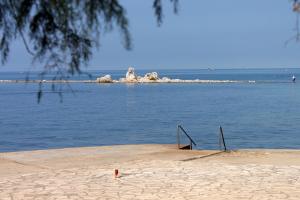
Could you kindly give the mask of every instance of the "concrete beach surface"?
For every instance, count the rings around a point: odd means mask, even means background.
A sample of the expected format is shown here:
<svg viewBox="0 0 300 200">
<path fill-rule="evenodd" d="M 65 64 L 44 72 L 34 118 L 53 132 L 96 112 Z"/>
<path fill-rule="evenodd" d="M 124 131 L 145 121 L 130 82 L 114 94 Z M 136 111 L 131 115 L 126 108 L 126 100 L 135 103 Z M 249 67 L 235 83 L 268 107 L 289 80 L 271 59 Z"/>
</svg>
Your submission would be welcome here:
<svg viewBox="0 0 300 200">
<path fill-rule="evenodd" d="M 223 199 L 261 199 L 300 199 L 300 150 L 242 150 L 226 152 L 199 150 L 177 150 L 175 145 L 121 145 L 119 146 L 87 147 L 19 152 L 0 153 L 0 200 L 55 199 L 79 199 L 88 200 L 97 199 L 101 200 L 108 199 L 187 199 Z M 120 173 L 115 178 L 115 169 Z"/>
</svg>

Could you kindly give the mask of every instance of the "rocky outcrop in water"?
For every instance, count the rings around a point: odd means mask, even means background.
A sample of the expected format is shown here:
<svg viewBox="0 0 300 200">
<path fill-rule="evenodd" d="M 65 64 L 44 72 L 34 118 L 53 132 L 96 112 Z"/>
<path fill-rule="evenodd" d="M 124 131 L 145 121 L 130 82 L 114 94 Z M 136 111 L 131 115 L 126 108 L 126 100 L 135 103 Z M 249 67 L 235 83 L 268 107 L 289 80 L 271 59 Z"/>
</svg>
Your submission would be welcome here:
<svg viewBox="0 0 300 200">
<path fill-rule="evenodd" d="M 147 73 L 143 76 L 138 76 L 135 71 L 134 67 L 129 67 L 124 78 L 120 78 L 118 82 L 118 80 L 113 80 L 110 75 L 106 75 L 102 77 L 97 78 L 96 81 L 98 83 L 235 83 L 242 82 L 244 81 L 226 80 L 201 80 L 197 79 L 193 80 L 173 79 L 167 77 L 159 78 L 159 76 L 157 72 L 153 72 Z M 250 83 L 255 83 L 255 81 L 247 81 Z"/>
<path fill-rule="evenodd" d="M 159 77 L 157 72 L 153 72 L 149 73 L 146 73 L 144 77 L 146 79 L 153 81 L 159 80 Z"/>
<path fill-rule="evenodd" d="M 113 78 L 112 80 L 111 75 L 105 75 L 105 76 L 97 78 L 96 81 L 98 83 L 113 83 Z"/>
<path fill-rule="evenodd" d="M 136 82 L 138 81 L 137 76 L 135 73 L 135 71 L 133 67 L 129 67 L 127 72 L 126 74 L 125 81 L 128 82 Z"/>
<path fill-rule="evenodd" d="M 157 72 L 150 72 L 152 73 L 147 73 L 143 76 L 145 77 L 138 77 L 138 82 L 142 82 L 140 83 L 147 82 L 155 82 L 160 80 Z"/>
</svg>

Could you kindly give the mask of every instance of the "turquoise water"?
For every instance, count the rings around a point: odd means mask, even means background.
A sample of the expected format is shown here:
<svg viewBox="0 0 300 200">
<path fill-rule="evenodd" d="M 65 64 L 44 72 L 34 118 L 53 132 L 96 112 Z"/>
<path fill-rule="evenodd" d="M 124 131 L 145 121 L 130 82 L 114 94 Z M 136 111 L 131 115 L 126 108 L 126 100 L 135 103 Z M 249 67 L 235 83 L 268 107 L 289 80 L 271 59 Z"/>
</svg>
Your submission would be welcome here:
<svg viewBox="0 0 300 200">
<path fill-rule="evenodd" d="M 44 95 L 40 104 L 36 103 L 37 84 L 8 83 L 0 83 L 0 152 L 11 151 L 100 145 L 154 143 L 176 143 L 176 125 L 181 124 L 195 140 L 199 149 L 218 149 L 218 128 L 222 124 L 227 144 L 230 149 L 249 148 L 300 148 L 300 83 L 291 83 L 292 74 L 300 78 L 300 69 L 254 69 L 247 70 L 160 70 L 159 74 L 173 78 L 190 79 L 235 80 L 255 80 L 255 83 L 219 83 L 201 84 L 197 83 L 177 84 L 107 84 L 75 83 L 70 85 L 73 91 L 68 86 L 63 85 L 63 99 L 61 104 L 59 95 L 51 90 L 51 84 L 43 84 Z M 26 78 L 26 74 L 14 72 L 0 72 L 0 80 L 20 80 Z M 124 75 L 125 71 L 91 71 L 92 78 L 109 73 L 116 79 Z M 70 79 L 89 79 L 85 75 Z M 37 74 L 31 73 L 30 78 L 35 79 Z M 141 75 L 146 71 L 136 71 Z"/>
</svg>

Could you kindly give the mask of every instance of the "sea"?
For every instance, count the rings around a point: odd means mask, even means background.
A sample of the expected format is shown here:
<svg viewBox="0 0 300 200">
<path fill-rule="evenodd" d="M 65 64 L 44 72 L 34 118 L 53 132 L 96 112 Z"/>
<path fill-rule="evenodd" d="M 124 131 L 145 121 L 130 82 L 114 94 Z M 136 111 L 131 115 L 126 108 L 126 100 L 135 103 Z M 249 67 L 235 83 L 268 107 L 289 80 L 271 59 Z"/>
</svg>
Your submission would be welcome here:
<svg viewBox="0 0 300 200">
<path fill-rule="evenodd" d="M 0 152 L 77 147 L 129 144 L 177 144 L 177 126 L 181 125 L 188 134 L 195 141 L 197 149 L 219 149 L 220 126 L 222 127 L 226 145 L 228 149 L 245 149 L 254 148 L 277 149 L 300 149 L 300 68 L 278 68 L 276 69 L 204 69 L 156 70 L 160 77 L 166 77 L 182 79 L 225 80 L 236 80 L 240 82 L 206 83 L 165 83 L 123 84 L 119 83 L 109 84 L 83 83 L 45 83 L 41 84 L 20 82 L 0 83 Z M 94 80 L 98 77 L 109 73 L 114 80 L 124 77 L 127 70 L 123 70 L 106 70 L 92 71 L 79 75 L 69 76 L 69 80 Z M 40 72 L 0 72 L 0 80 L 40 80 Z M 181 144 L 188 143 L 182 131 L 180 131 Z M 137 70 L 136 74 L 142 75 L 153 70 Z M 40 86 L 42 90 L 42 97 L 39 104 L 37 96 Z M 49 80 L 53 79 L 53 74 L 49 74 L 41 78 Z M 296 83 L 291 82 L 293 74 L 296 78 Z"/>
</svg>

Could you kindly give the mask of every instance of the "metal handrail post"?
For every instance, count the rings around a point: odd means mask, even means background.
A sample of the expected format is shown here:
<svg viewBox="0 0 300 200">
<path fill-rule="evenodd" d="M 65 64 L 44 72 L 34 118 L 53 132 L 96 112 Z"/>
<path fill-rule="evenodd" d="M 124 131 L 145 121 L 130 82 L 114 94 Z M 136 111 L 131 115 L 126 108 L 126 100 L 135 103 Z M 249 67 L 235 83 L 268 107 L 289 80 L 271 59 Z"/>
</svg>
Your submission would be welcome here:
<svg viewBox="0 0 300 200">
<path fill-rule="evenodd" d="M 193 144 L 196 146 L 196 144 L 193 140 L 187 133 L 183 128 L 181 125 L 177 126 L 181 129 L 191 142 Z"/>
<path fill-rule="evenodd" d="M 225 141 L 222 127 L 220 125 L 220 136 L 219 141 L 220 145 L 222 140 L 222 142 L 224 147 L 224 151 L 227 151 L 226 145 Z"/>
<path fill-rule="evenodd" d="M 180 125 L 178 125 L 177 128 L 177 139 L 178 149 L 180 149 L 180 141 L 179 128 Z"/>
</svg>

